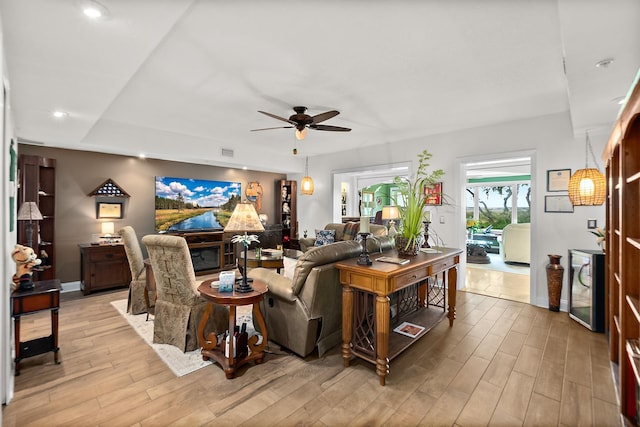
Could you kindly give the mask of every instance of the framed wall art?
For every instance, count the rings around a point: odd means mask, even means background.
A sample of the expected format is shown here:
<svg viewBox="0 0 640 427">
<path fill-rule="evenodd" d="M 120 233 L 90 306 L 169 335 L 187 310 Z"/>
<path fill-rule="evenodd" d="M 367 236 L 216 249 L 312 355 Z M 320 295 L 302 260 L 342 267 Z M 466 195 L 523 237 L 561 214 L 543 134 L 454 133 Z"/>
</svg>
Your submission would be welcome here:
<svg viewBox="0 0 640 427">
<path fill-rule="evenodd" d="M 574 213 L 574 208 L 572 204 L 568 195 L 546 195 L 545 198 L 545 212 L 568 213 Z"/>
<path fill-rule="evenodd" d="M 438 182 L 433 184 L 424 186 L 425 201 L 425 205 L 433 206 L 437 206 L 442 205 L 442 182 Z"/>
<path fill-rule="evenodd" d="M 123 219 L 123 202 L 96 202 L 96 219 Z"/>
<path fill-rule="evenodd" d="M 555 170 L 547 170 L 547 192 L 555 192 L 568 191 L 568 186 L 571 176 L 571 169 L 559 169 Z"/>
</svg>

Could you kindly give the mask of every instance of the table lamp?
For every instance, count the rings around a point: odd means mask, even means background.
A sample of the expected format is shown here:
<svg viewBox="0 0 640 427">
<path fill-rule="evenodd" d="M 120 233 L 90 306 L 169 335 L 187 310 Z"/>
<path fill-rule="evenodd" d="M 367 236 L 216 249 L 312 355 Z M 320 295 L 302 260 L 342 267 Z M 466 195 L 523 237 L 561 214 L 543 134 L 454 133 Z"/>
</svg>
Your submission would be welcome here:
<svg viewBox="0 0 640 427">
<path fill-rule="evenodd" d="M 231 216 L 227 225 L 224 229 L 225 232 L 244 232 L 244 235 L 238 234 L 232 237 L 231 243 L 235 243 L 242 242 L 244 249 L 244 264 L 241 282 L 236 289 L 236 292 L 245 293 L 254 291 L 247 278 L 247 266 L 248 248 L 251 242 L 259 242 L 257 235 L 248 235 L 247 232 L 263 232 L 264 228 L 256 211 L 253 204 L 245 201 L 237 204 Z"/>
<path fill-rule="evenodd" d="M 111 242 L 112 244 L 112 238 L 115 231 L 115 226 L 113 222 L 103 222 L 101 225 L 101 231 L 106 243 L 110 244 Z"/>
<path fill-rule="evenodd" d="M 36 203 L 36 202 L 31 201 L 29 202 L 23 202 L 18 212 L 17 219 L 20 220 L 28 221 L 26 224 L 26 228 L 27 246 L 33 249 L 33 221 L 43 220 L 43 217 Z"/>
<path fill-rule="evenodd" d="M 396 236 L 394 235 L 398 233 L 395 227 L 395 220 L 400 218 L 400 214 L 399 210 L 397 206 L 384 206 L 382 209 L 382 214 L 381 216 L 382 220 L 388 220 L 389 224 L 388 235 L 391 237 Z"/>
</svg>

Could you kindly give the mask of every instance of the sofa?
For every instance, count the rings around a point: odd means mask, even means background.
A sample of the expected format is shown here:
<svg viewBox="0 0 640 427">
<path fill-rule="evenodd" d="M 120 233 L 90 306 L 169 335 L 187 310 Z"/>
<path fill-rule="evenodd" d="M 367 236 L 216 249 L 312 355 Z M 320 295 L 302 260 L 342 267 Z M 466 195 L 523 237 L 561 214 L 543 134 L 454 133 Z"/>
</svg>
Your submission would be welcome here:
<svg viewBox="0 0 640 427">
<path fill-rule="evenodd" d="M 342 310 L 342 287 L 339 280 L 339 272 L 334 266 L 335 262 L 359 256 L 361 252 L 361 244 L 353 240 L 346 240 L 323 246 L 312 247 L 299 257 L 289 277 L 278 273 L 272 269 L 256 268 L 249 271 L 248 277 L 266 282 L 269 290 L 261 303 L 261 308 L 265 317 L 269 339 L 302 357 L 306 357 L 317 347 L 319 356 L 341 342 Z M 386 251 L 393 247 L 393 241 L 387 236 L 377 236 L 367 239 L 367 246 L 370 253 Z"/>
<path fill-rule="evenodd" d="M 504 262 L 510 262 L 530 264 L 530 223 L 523 223 L 521 224 L 510 224 L 504 227 L 502 234 L 502 240 L 500 244 L 500 251 Z"/>
<path fill-rule="evenodd" d="M 328 223 L 322 230 L 331 230 L 335 231 L 334 242 L 354 240 L 358 234 L 360 223 L 358 222 L 349 222 L 345 223 Z M 370 233 L 374 236 L 387 236 L 387 226 L 370 223 Z M 304 252 L 315 246 L 316 237 L 309 237 L 305 238 L 299 239 L 300 250 Z"/>
</svg>

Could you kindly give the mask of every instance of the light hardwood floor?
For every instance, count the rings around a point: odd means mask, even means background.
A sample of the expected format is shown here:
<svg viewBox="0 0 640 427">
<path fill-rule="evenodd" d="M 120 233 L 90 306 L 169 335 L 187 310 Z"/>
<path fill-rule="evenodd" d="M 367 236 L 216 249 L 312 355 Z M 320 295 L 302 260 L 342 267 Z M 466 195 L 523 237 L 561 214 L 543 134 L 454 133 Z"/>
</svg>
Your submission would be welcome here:
<svg viewBox="0 0 640 427">
<path fill-rule="evenodd" d="M 291 355 L 268 354 L 263 364 L 241 369 L 238 378 L 229 381 L 216 364 L 179 378 L 173 374 L 109 303 L 113 300 L 126 298 L 126 290 L 84 297 L 64 295 L 60 311 L 60 365 L 54 365 L 51 353 L 24 360 L 21 376 L 16 377 L 14 400 L 3 409 L 3 426 L 89 426 L 224 425 L 405 426 L 417 425 L 468 426 L 620 425 L 605 336 L 593 333 L 569 319 L 566 313 L 557 313 L 525 304 L 464 292 L 458 292 L 457 319 L 451 329 L 445 321 L 392 362 L 386 386 L 380 386 L 373 365 L 355 359 L 349 368 L 343 368 L 339 345 L 321 358 L 313 355 L 304 359 Z M 24 339 L 47 335 L 50 327 L 48 313 L 23 317 Z"/>
</svg>

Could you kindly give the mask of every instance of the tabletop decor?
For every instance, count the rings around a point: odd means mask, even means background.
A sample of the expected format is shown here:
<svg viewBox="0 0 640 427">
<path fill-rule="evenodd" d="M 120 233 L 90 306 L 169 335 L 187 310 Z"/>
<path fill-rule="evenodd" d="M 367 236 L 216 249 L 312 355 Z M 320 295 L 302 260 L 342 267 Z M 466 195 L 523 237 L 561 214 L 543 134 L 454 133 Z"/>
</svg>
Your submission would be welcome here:
<svg viewBox="0 0 640 427">
<path fill-rule="evenodd" d="M 400 254 L 411 255 L 417 255 L 424 238 L 423 234 L 424 228 L 423 221 L 426 221 L 424 209 L 427 201 L 427 197 L 433 197 L 432 192 L 427 196 L 424 190 L 425 186 L 433 186 L 444 174 L 443 169 L 437 169 L 430 173 L 427 170 L 432 154 L 425 149 L 418 156 L 418 167 L 414 179 L 396 176 L 393 183 L 398 187 L 399 200 L 395 200 L 392 202 L 400 208 L 400 218 L 401 220 L 399 232 L 395 237 L 396 248 Z"/>
<path fill-rule="evenodd" d="M 264 228 L 253 205 L 249 202 L 243 202 L 237 204 L 231 216 L 227 225 L 224 230 L 226 232 L 245 232 L 241 234 L 234 235 L 230 242 L 235 243 L 242 243 L 244 248 L 244 267 L 242 273 L 242 280 L 235 292 L 245 293 L 252 292 L 253 288 L 249 283 L 247 277 L 247 268 L 248 247 L 253 242 L 259 242 L 257 235 L 247 234 L 247 232 L 263 232 Z"/>
</svg>

